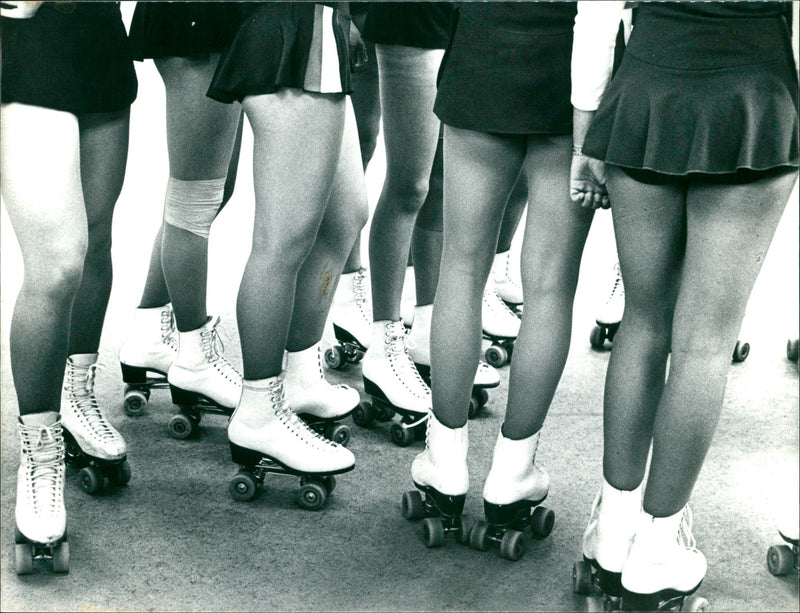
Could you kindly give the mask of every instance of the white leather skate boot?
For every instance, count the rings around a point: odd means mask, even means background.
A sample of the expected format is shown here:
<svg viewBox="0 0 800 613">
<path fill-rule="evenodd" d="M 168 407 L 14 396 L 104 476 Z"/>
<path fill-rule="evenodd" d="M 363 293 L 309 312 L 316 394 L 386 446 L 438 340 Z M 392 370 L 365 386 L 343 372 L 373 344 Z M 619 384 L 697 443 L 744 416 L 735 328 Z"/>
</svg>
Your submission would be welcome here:
<svg viewBox="0 0 800 613">
<path fill-rule="evenodd" d="M 404 284 L 401 296 L 401 301 L 400 310 L 402 323 L 407 329 L 413 326 L 415 312 L 414 308 L 416 304 L 416 296 L 415 271 L 413 266 L 407 266 L 404 278 Z"/>
<path fill-rule="evenodd" d="M 360 398 L 356 390 L 346 385 L 333 385 L 325 379 L 321 347 L 319 342 L 307 349 L 295 352 L 287 352 L 285 376 L 285 394 L 289 406 L 298 414 L 305 414 L 324 419 L 333 419 L 346 416 L 358 406 Z"/>
<path fill-rule="evenodd" d="M 179 332 L 179 349 L 177 357 L 169 369 L 168 376 L 174 403 L 180 405 L 191 405 L 196 402 L 199 395 L 219 406 L 230 409 L 236 407 L 240 399 L 242 386 L 241 376 L 227 361 L 221 353 L 223 349 L 217 328 L 221 318 L 210 318 L 201 328 L 188 332 Z"/>
<path fill-rule="evenodd" d="M 353 470 L 356 459 L 348 449 L 317 434 L 287 406 L 284 390 L 284 374 L 263 380 L 244 382 L 241 400 L 228 425 L 228 435 L 233 461 L 242 465 L 254 466 L 262 456 L 277 462 L 293 472 L 314 475 L 331 475 Z"/>
<path fill-rule="evenodd" d="M 485 552 L 492 543 L 499 544 L 502 557 L 515 561 L 524 555 L 523 534 L 529 527 L 534 537 L 543 538 L 550 534 L 554 521 L 554 513 L 540 504 L 548 495 L 550 483 L 549 475 L 541 468 L 533 465 L 541 432 L 520 440 L 507 439 L 500 431 L 493 454 L 492 465 L 483 489 L 484 507 L 486 521 L 477 521 L 470 537 L 471 546 Z"/>
<path fill-rule="evenodd" d="M 521 322 L 519 317 L 505 304 L 495 290 L 490 279 L 484 292 L 482 302 L 482 326 L 484 334 L 488 339 L 501 338 L 509 338 L 514 339 L 518 336 Z"/>
<path fill-rule="evenodd" d="M 409 354 L 424 380 L 429 384 L 430 380 L 430 334 L 433 305 L 415 306 L 413 319 L 414 323 L 408 336 L 407 342 Z M 497 387 L 501 381 L 498 371 L 483 361 L 480 361 L 476 372 L 473 389 L 485 389 Z"/>
<path fill-rule="evenodd" d="M 626 609 L 639 610 L 658 610 L 667 602 L 681 603 L 684 597 L 696 591 L 706 574 L 707 564 L 704 556 L 695 546 L 695 540 L 692 534 L 692 516 L 688 505 L 679 512 L 671 516 L 661 518 L 642 512 L 632 546 L 622 569 L 623 605 Z"/>
<path fill-rule="evenodd" d="M 365 390 L 367 394 L 389 403 L 396 409 L 407 414 L 423 416 L 429 413 L 431 406 L 431 395 L 430 390 L 421 377 L 408 353 L 406 334 L 402 321 L 378 321 L 373 323 L 372 338 L 370 348 L 365 355 L 362 368 Z"/>
<path fill-rule="evenodd" d="M 178 353 L 178 338 L 171 303 L 162 307 L 150 308 L 136 308 L 131 332 L 121 346 L 119 356 L 123 373 L 123 380 L 127 383 L 145 383 L 147 370 L 165 375 Z"/>
<path fill-rule="evenodd" d="M 492 278 L 494 282 L 496 292 L 505 303 L 512 305 L 519 305 L 523 303 L 523 293 L 519 263 L 519 253 L 516 254 L 516 261 L 510 248 L 508 251 L 496 254 L 492 268 Z"/>
<path fill-rule="evenodd" d="M 354 272 L 341 275 L 331 308 L 330 317 L 336 338 L 342 346 L 348 343 L 353 345 L 363 352 L 369 347 L 372 321 L 372 308 L 369 283 L 366 269 L 362 268 Z"/>
<path fill-rule="evenodd" d="M 95 375 L 97 368 L 97 354 L 77 354 L 69 356 L 67 361 L 61 403 L 61 422 L 67 434 L 67 438 L 71 437 L 84 454 L 105 461 L 117 461 L 125 458 L 127 451 L 126 444 L 122 436 L 108 421 L 101 410 L 94 392 Z"/>
<path fill-rule="evenodd" d="M 56 542 L 64 536 L 66 525 L 66 512 L 64 504 L 65 446 L 61 423 L 57 412 L 27 415 L 19 418 L 18 427 L 20 442 L 20 463 L 17 479 L 17 493 L 15 515 L 17 528 L 24 537 L 35 543 L 48 544 Z"/>
<path fill-rule="evenodd" d="M 625 301 L 625 292 L 620 270 L 619 262 L 614 265 L 614 278 L 608 298 L 598 312 L 596 320 L 598 325 L 606 326 L 617 324 L 621 321 L 624 309 Z"/>
<path fill-rule="evenodd" d="M 434 490 L 439 494 L 453 498 L 460 497 L 462 502 L 469 488 L 467 457 L 469 442 L 468 425 L 458 428 L 449 428 L 443 424 L 431 413 L 427 424 L 426 441 L 426 449 L 416 456 L 412 463 L 411 472 L 412 479 L 417 488 L 423 490 L 429 489 Z"/>
<path fill-rule="evenodd" d="M 605 595 L 616 598 L 623 596 L 620 581 L 623 565 L 628 555 L 640 517 L 642 489 L 642 485 L 631 491 L 617 490 L 603 478 L 603 483 L 594 501 L 589 521 L 583 537 L 583 553 L 584 563 L 588 565 L 576 571 L 576 593 L 587 593 L 590 586 L 586 585 L 579 589 L 578 583 L 591 580 L 591 573 L 597 572 L 599 587 Z"/>
</svg>

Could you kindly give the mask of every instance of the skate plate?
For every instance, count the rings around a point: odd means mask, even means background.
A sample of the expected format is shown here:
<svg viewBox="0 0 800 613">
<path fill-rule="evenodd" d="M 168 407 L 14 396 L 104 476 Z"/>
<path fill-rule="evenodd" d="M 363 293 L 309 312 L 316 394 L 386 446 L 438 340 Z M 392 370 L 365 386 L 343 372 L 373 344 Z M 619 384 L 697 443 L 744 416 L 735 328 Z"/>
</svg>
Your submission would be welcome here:
<svg viewBox="0 0 800 613">
<path fill-rule="evenodd" d="M 389 429 L 390 438 L 397 446 L 406 447 L 412 444 L 416 440 L 424 440 L 426 432 L 427 413 L 423 414 L 392 405 L 378 386 L 368 379 L 364 377 L 364 389 L 370 400 L 362 401 L 352 414 L 354 423 L 360 427 L 369 428 L 375 421 L 382 422 L 392 422 Z M 401 416 L 399 422 L 393 419 L 395 415 Z"/>
<path fill-rule="evenodd" d="M 141 367 L 131 366 L 121 363 L 122 377 L 125 384 L 123 407 L 126 414 L 130 417 L 137 417 L 144 414 L 152 389 L 168 389 L 169 385 L 165 373 Z"/>
<path fill-rule="evenodd" d="M 351 431 L 349 426 L 340 423 L 341 420 L 353 413 L 353 410 L 348 413 L 334 418 L 323 418 L 305 413 L 298 413 L 298 416 L 313 430 L 320 435 L 330 440 L 343 446 L 347 446 L 351 438 Z"/>
<path fill-rule="evenodd" d="M 552 531 L 555 518 L 554 511 L 540 505 L 544 499 L 537 501 L 524 500 L 506 505 L 495 505 L 484 501 L 484 508 L 487 520 L 477 520 L 470 534 L 470 544 L 472 548 L 482 551 L 488 551 L 490 547 L 498 546 L 502 557 L 517 562 L 525 553 L 523 535 L 528 530 L 535 539 L 545 539 Z"/>
<path fill-rule="evenodd" d="M 29 539 L 22 534 L 15 525 L 15 564 L 16 574 L 20 575 L 31 574 L 37 562 L 51 562 L 53 573 L 69 573 L 69 546 L 67 532 L 59 539 L 52 543 L 40 543 Z"/>
<path fill-rule="evenodd" d="M 446 535 L 451 534 L 462 544 L 467 544 L 472 525 L 462 512 L 466 495 L 456 496 L 447 496 L 430 487 L 415 485 L 418 489 L 405 492 L 401 500 L 401 506 L 403 517 L 410 521 L 422 520 L 422 535 L 425 545 L 430 548 L 443 546 Z"/>
<path fill-rule="evenodd" d="M 338 344 L 326 350 L 324 356 L 325 362 L 328 367 L 335 370 L 340 370 L 344 368 L 346 364 L 356 364 L 362 359 L 366 351 L 366 347 L 355 338 L 352 334 L 333 323 L 334 333 Z"/>
<path fill-rule="evenodd" d="M 234 408 L 224 407 L 213 400 L 199 393 L 186 390 L 170 385 L 173 404 L 179 407 L 179 412 L 172 416 L 167 426 L 169 436 L 180 440 L 188 438 L 196 433 L 203 414 L 215 414 L 229 417 L 234 413 Z"/>
</svg>

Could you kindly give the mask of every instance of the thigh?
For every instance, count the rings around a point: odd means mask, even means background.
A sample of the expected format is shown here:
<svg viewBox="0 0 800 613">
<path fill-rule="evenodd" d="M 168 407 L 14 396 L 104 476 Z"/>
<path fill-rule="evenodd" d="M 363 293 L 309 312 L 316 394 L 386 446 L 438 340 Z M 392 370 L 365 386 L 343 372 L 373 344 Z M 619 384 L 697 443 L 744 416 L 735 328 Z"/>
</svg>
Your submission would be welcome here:
<svg viewBox="0 0 800 613">
<path fill-rule="evenodd" d="M 479 262 L 484 268 L 495 253 L 500 225 L 508 197 L 518 177 L 524 160 L 525 148 L 523 137 L 493 135 L 445 126 L 444 139 L 444 247 L 443 262 Z M 442 275 L 448 270 L 443 265 Z"/>
<path fill-rule="evenodd" d="M 566 277 L 577 279 L 581 256 L 594 213 L 572 202 L 569 195 L 569 182 L 572 139 L 567 136 L 533 136 L 528 138 L 527 153 L 524 166 L 524 176 L 527 183 L 528 211 L 523 246 L 523 279 L 535 275 L 547 285 L 557 285 Z"/>
<path fill-rule="evenodd" d="M 167 135 L 171 177 L 183 180 L 195 180 L 214 179 L 227 176 L 241 113 L 241 107 L 238 103 L 224 104 L 205 96 L 217 65 L 219 54 L 195 58 L 168 57 L 154 60 L 163 81 L 166 91 Z"/>
<path fill-rule="evenodd" d="M 441 50 L 420 49 L 395 45 L 377 45 L 377 52 L 380 80 L 380 92 L 384 142 L 386 151 L 387 172 L 401 180 L 427 182 L 436 148 L 439 125 L 438 118 L 432 113 L 436 94 L 436 78 L 443 53 Z"/>
<path fill-rule="evenodd" d="M 246 97 L 243 106 L 254 133 L 254 180 L 256 192 L 254 242 L 262 240 L 275 245 L 291 242 L 297 234 L 316 233 L 329 197 L 341 147 L 345 112 L 345 96 L 310 93 L 290 88 L 284 88 L 273 94 Z"/>
<path fill-rule="evenodd" d="M 732 185 L 691 182 L 687 195 L 687 232 L 686 251 L 673 328 L 673 350 L 722 351 L 727 368 L 731 348 L 735 343 L 750 294 L 797 177 L 797 171 L 790 171 L 785 174 L 765 178 L 751 183 Z"/>
<path fill-rule="evenodd" d="M 608 166 L 608 189 L 620 266 L 626 293 L 626 311 L 650 310 L 654 307 L 671 310 L 675 297 L 684 254 L 686 231 L 686 187 L 681 184 L 663 184 L 657 185 L 638 182 L 617 167 Z"/>
<path fill-rule="evenodd" d="M 27 267 L 34 261 L 48 257 L 49 253 L 67 252 L 70 246 L 81 247 L 85 244 L 87 229 L 80 173 L 80 141 L 78 120 L 74 114 L 33 106 L 13 103 L 3 105 L 0 114 L 0 180 L 3 198 Z"/>
<path fill-rule="evenodd" d="M 114 206 L 122 188 L 127 162 L 129 135 L 129 108 L 125 110 L 111 113 L 98 113 L 82 114 L 78 117 L 80 130 L 80 157 L 81 177 L 87 217 L 90 229 L 102 224 L 110 234 Z"/>
</svg>

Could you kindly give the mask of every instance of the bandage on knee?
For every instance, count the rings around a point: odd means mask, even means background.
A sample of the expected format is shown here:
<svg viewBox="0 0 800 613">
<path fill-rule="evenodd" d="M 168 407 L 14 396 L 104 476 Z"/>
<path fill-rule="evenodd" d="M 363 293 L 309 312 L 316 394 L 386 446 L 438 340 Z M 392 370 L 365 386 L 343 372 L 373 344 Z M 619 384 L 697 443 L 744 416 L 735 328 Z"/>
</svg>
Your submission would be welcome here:
<svg viewBox="0 0 800 613">
<path fill-rule="evenodd" d="M 172 226 L 185 230 L 198 236 L 208 237 L 211 225 L 222 203 L 226 178 L 203 180 L 185 181 L 170 177 L 168 183 L 165 201 L 164 220 Z"/>
</svg>

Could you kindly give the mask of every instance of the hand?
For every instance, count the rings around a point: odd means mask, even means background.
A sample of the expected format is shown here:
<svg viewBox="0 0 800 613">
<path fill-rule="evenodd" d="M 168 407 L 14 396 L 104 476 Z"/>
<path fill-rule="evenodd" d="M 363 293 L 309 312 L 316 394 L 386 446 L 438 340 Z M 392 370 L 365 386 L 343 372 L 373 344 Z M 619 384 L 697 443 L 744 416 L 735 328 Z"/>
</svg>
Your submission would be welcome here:
<svg viewBox="0 0 800 613">
<path fill-rule="evenodd" d="M 43 1 L 6 0 L 3 0 L 0 4 L 0 16 L 12 18 L 25 19 L 33 17 L 38 9 L 43 3 Z"/>
<path fill-rule="evenodd" d="M 350 43 L 351 67 L 354 71 L 367 64 L 369 60 L 366 45 L 357 26 L 351 20 L 350 25 L 350 33 L 349 31 Z"/>
<path fill-rule="evenodd" d="M 606 189 L 606 179 L 605 164 L 598 160 L 576 153 L 572 157 L 570 177 L 570 196 L 572 200 L 585 208 L 597 209 L 610 207 L 609 197 Z"/>
</svg>

